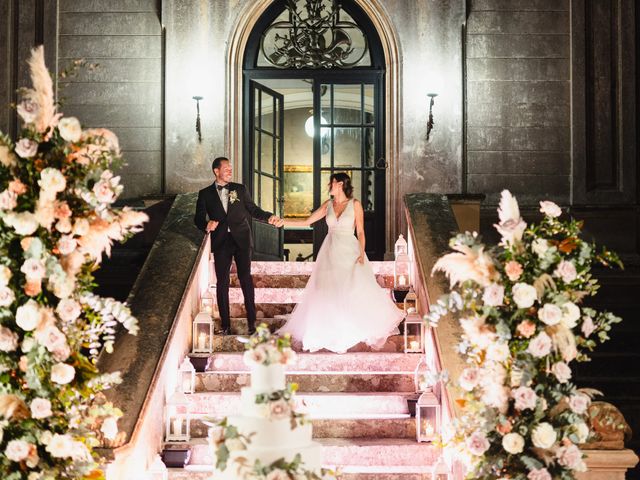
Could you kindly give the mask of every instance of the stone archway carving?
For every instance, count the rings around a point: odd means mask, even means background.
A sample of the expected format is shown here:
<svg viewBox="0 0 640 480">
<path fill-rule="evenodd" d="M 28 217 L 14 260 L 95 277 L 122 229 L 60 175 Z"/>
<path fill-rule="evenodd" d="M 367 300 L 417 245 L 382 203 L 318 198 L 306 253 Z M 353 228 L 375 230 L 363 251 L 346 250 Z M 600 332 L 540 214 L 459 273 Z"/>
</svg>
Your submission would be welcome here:
<svg viewBox="0 0 640 480">
<path fill-rule="evenodd" d="M 388 222 L 386 237 L 386 252 L 392 251 L 395 239 L 402 223 L 402 200 L 399 195 L 399 159 L 401 136 L 400 116 L 401 112 L 400 91 L 400 49 L 394 25 L 380 0 L 354 0 L 369 17 L 377 31 L 384 51 L 386 72 L 385 77 L 385 155 L 389 171 L 386 177 L 386 196 L 385 205 Z M 226 91 L 227 109 L 225 127 L 225 146 L 234 162 L 234 172 L 242 172 L 242 102 L 243 58 L 248 39 L 258 19 L 271 4 L 273 0 L 251 0 L 239 15 L 239 19 L 229 38 L 227 54 Z"/>
</svg>

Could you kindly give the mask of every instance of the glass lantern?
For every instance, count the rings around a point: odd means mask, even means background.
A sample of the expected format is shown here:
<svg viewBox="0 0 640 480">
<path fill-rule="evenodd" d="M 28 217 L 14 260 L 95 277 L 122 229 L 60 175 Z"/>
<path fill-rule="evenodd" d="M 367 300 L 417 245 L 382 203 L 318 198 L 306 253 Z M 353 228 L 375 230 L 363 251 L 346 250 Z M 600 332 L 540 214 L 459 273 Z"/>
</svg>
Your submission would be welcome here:
<svg viewBox="0 0 640 480">
<path fill-rule="evenodd" d="M 201 312 L 196 315 L 192 327 L 193 328 L 192 337 L 192 353 L 213 353 L 214 323 L 211 315 L 205 312 Z"/>
<path fill-rule="evenodd" d="M 168 480 L 168 470 L 161 458 L 160 455 L 156 454 L 153 461 L 148 470 L 150 480 Z"/>
<path fill-rule="evenodd" d="M 407 243 L 402 234 L 401 233 L 395 245 L 394 274 L 394 289 L 408 289 L 411 282 L 410 275 L 410 259 L 408 255 L 408 250 Z"/>
<path fill-rule="evenodd" d="M 213 315 L 214 305 L 214 299 L 212 294 L 210 290 L 206 290 L 202 295 L 200 299 L 199 312 L 204 312 L 210 315 Z"/>
<path fill-rule="evenodd" d="M 182 393 L 187 394 L 193 394 L 195 390 L 195 368 L 188 357 L 186 356 L 179 369 L 179 389 Z"/>
<path fill-rule="evenodd" d="M 404 309 L 405 313 L 410 315 L 413 314 L 417 314 L 419 309 L 417 296 L 412 286 L 409 286 L 409 290 L 405 297 L 403 304 Z"/>
<path fill-rule="evenodd" d="M 420 396 L 416 405 L 416 434 L 418 442 L 432 442 L 437 439 L 440 431 L 440 411 L 441 407 L 439 401 L 434 393 L 430 391 L 425 391 Z"/>
<path fill-rule="evenodd" d="M 425 337 L 425 324 L 421 316 L 416 313 L 407 314 L 404 319 L 404 353 L 424 353 Z"/>
<path fill-rule="evenodd" d="M 165 442 L 190 442 L 190 429 L 191 417 L 188 399 L 186 395 L 177 390 L 169 399 L 166 405 L 166 409 Z"/>
<path fill-rule="evenodd" d="M 451 471 L 448 466 L 441 454 L 438 460 L 432 467 L 431 470 L 431 480 L 453 480 L 453 477 Z"/>
<path fill-rule="evenodd" d="M 427 363 L 426 355 L 421 355 L 420 359 L 414 371 L 414 385 L 416 393 L 420 393 L 431 389 L 427 377 L 430 373 L 430 369 Z"/>
</svg>

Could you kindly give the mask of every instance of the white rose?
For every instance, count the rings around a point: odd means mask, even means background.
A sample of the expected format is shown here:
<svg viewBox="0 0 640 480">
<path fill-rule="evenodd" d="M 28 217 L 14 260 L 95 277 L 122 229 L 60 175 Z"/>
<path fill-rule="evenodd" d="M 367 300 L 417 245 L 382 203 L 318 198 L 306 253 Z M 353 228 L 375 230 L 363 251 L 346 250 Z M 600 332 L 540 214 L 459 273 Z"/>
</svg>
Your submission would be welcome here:
<svg viewBox="0 0 640 480">
<path fill-rule="evenodd" d="M 17 350 L 18 342 L 19 338 L 17 334 L 16 334 L 6 327 L 0 325 L 0 351 L 7 352 L 11 352 Z"/>
<path fill-rule="evenodd" d="M 577 422 L 572 425 L 572 430 L 575 434 L 577 438 L 577 443 L 585 443 L 588 439 L 590 432 L 589 428 L 585 422 Z"/>
<path fill-rule="evenodd" d="M 51 403 L 48 399 L 42 398 L 36 398 L 32 400 L 30 407 L 32 417 L 36 419 L 41 419 L 46 418 L 52 415 Z"/>
<path fill-rule="evenodd" d="M 549 217 L 555 218 L 560 216 L 562 212 L 561 208 L 553 202 L 549 201 L 540 201 L 540 212 L 544 214 Z"/>
<path fill-rule="evenodd" d="M 68 384 L 74 379 L 75 375 L 75 370 L 73 366 L 63 363 L 58 363 L 53 365 L 51 369 L 51 380 L 55 383 L 62 385 Z"/>
<path fill-rule="evenodd" d="M 59 318 L 66 322 L 71 322 L 75 320 L 80 316 L 81 310 L 81 306 L 76 300 L 69 298 L 63 298 L 58 304 L 56 308 L 56 313 L 58 314 Z"/>
<path fill-rule="evenodd" d="M 69 142 L 77 142 L 80 140 L 82 133 L 81 126 L 77 118 L 73 117 L 67 117 L 60 119 L 58 127 L 61 137 L 65 140 Z"/>
<path fill-rule="evenodd" d="M 54 434 L 47 444 L 46 449 L 51 455 L 52 457 L 61 458 L 67 458 L 70 456 L 73 439 L 69 435 L 63 434 Z"/>
<path fill-rule="evenodd" d="M 23 274 L 24 273 L 28 280 L 32 280 L 35 281 L 40 280 L 44 277 L 46 272 L 45 267 L 41 261 L 37 259 L 31 258 L 25 261 L 22 266 L 20 270 Z"/>
<path fill-rule="evenodd" d="M 7 286 L 9 281 L 10 280 L 12 276 L 12 272 L 11 271 L 7 266 L 1 265 L 0 268 L 0 286 Z"/>
<path fill-rule="evenodd" d="M 572 395 L 569 399 L 569 406 L 574 413 L 581 415 L 585 413 L 590 403 L 590 399 L 586 395 L 578 393 L 579 394 Z"/>
<path fill-rule="evenodd" d="M 502 442 L 503 447 L 508 453 L 515 454 L 522 453 L 524 445 L 524 440 L 522 436 L 516 433 L 508 433 L 503 437 Z"/>
<path fill-rule="evenodd" d="M 26 236 L 34 233 L 38 229 L 39 224 L 34 213 L 26 211 L 21 213 L 11 212 L 5 216 L 5 222 L 15 230 L 17 234 Z"/>
<path fill-rule="evenodd" d="M 533 443 L 536 447 L 544 449 L 548 449 L 553 446 L 557 439 L 557 433 L 551 424 L 546 422 L 542 422 L 535 427 L 532 432 L 531 438 Z"/>
<path fill-rule="evenodd" d="M 21 138 L 16 144 L 15 148 L 15 152 L 21 157 L 26 159 L 34 156 L 37 152 L 38 147 L 38 143 L 34 141 L 27 138 Z"/>
<path fill-rule="evenodd" d="M 571 368 L 564 362 L 556 362 L 552 367 L 552 372 L 556 377 L 560 383 L 566 383 L 571 378 L 572 374 Z"/>
<path fill-rule="evenodd" d="M 549 249 L 549 245 L 547 241 L 547 240 L 540 238 L 536 238 L 532 243 L 532 249 L 535 254 L 540 257 L 543 257 L 545 254 Z"/>
<path fill-rule="evenodd" d="M 62 347 L 66 342 L 66 337 L 56 326 L 52 324 L 43 329 L 42 328 L 35 332 L 35 336 L 36 340 L 44 346 L 51 352 Z"/>
<path fill-rule="evenodd" d="M 514 301 L 519 308 L 528 308 L 533 305 L 537 298 L 537 293 L 536 289 L 532 286 L 528 284 L 524 283 L 516 283 L 513 287 L 512 292 Z"/>
<path fill-rule="evenodd" d="M 490 306 L 498 306 L 502 305 L 504 296 L 504 286 L 493 283 L 484 289 L 483 300 L 484 304 Z"/>
<path fill-rule="evenodd" d="M 558 265 L 556 269 L 553 274 L 557 277 L 561 278 L 565 283 L 569 283 L 577 278 L 577 272 L 575 267 L 572 262 L 563 260 Z"/>
<path fill-rule="evenodd" d="M 9 151 L 9 148 L 5 145 L 0 145 L 0 164 L 6 167 L 10 167 L 16 164 L 16 158 L 13 153 Z"/>
<path fill-rule="evenodd" d="M 19 327 L 26 331 L 32 331 L 39 326 L 42 316 L 39 306 L 34 300 L 30 299 L 23 305 L 18 308 L 16 314 L 16 322 Z"/>
<path fill-rule="evenodd" d="M 35 101 L 35 92 L 31 91 L 30 95 L 26 95 L 24 99 L 17 105 L 17 112 L 25 123 L 33 123 L 36 119 L 40 110 L 40 107 L 37 101 Z"/>
<path fill-rule="evenodd" d="M 480 456 L 484 454 L 489 448 L 490 444 L 484 432 L 477 430 L 470 435 L 466 440 L 466 444 L 467 448 L 472 454 L 476 456 Z"/>
<path fill-rule="evenodd" d="M 494 342 L 489 345 L 487 349 L 487 359 L 499 362 L 503 362 L 510 357 L 510 352 L 508 343 L 502 342 Z"/>
<path fill-rule="evenodd" d="M 515 401 L 515 408 L 519 410 L 531 409 L 531 410 L 535 409 L 537 398 L 537 396 L 534 390 L 526 386 L 522 386 L 517 388 L 512 391 L 512 395 Z"/>
<path fill-rule="evenodd" d="M 552 343 L 551 338 L 544 332 L 542 332 L 531 340 L 527 349 L 528 352 L 535 357 L 540 358 L 545 356 L 549 354 L 551 350 Z"/>
<path fill-rule="evenodd" d="M 479 370 L 474 367 L 468 367 L 463 370 L 460 376 L 458 381 L 461 388 L 466 391 L 471 391 L 478 385 L 479 377 Z"/>
<path fill-rule="evenodd" d="M 8 287 L 4 286 L 0 288 L 0 307 L 7 307 L 11 305 L 15 300 L 15 295 L 12 289 Z"/>
<path fill-rule="evenodd" d="M 42 170 L 38 183 L 43 190 L 56 193 L 64 191 L 66 187 L 66 179 L 62 173 L 57 169 L 49 167 Z"/>
<path fill-rule="evenodd" d="M 73 237 L 72 235 L 64 235 L 59 238 L 57 245 L 59 252 L 63 255 L 67 255 L 71 253 L 75 250 L 77 245 L 77 241 Z"/>
<path fill-rule="evenodd" d="M 538 312 L 538 318 L 544 323 L 550 326 L 558 324 L 561 320 L 563 314 L 561 309 L 557 306 L 553 304 L 545 304 Z"/>
<path fill-rule="evenodd" d="M 28 442 L 21 440 L 11 440 L 7 445 L 5 452 L 6 457 L 10 460 L 16 462 L 20 462 L 24 460 L 28 457 L 30 449 L 30 445 Z"/>
<path fill-rule="evenodd" d="M 118 433 L 117 418 L 110 416 L 105 418 L 101 427 L 101 431 L 107 439 L 111 440 L 115 439 Z"/>
<path fill-rule="evenodd" d="M 567 328 L 572 329 L 577 325 L 577 322 L 581 315 L 580 307 L 571 302 L 567 302 L 562 305 L 562 322 Z"/>
</svg>

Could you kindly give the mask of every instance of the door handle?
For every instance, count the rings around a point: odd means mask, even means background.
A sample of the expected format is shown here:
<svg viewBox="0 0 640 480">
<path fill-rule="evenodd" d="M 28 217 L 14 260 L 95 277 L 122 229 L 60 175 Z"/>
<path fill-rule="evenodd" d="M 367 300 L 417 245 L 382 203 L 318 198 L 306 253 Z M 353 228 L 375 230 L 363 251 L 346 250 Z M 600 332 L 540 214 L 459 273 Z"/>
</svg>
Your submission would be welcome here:
<svg viewBox="0 0 640 480">
<path fill-rule="evenodd" d="M 380 170 L 383 170 L 387 169 L 389 165 L 388 162 L 386 162 L 384 157 L 380 157 L 376 163 L 376 168 Z"/>
</svg>

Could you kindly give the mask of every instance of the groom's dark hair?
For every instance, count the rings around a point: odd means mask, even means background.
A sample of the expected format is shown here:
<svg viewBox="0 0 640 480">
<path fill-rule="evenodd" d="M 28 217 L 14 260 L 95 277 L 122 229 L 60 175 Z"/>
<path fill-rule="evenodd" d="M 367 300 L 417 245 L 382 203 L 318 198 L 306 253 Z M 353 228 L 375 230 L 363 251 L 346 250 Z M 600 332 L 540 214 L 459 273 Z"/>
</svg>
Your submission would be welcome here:
<svg viewBox="0 0 640 480">
<path fill-rule="evenodd" d="M 227 157 L 221 156 L 215 158 L 212 163 L 212 170 L 218 169 L 221 167 L 221 163 L 225 161 L 229 162 L 229 160 Z"/>
</svg>

